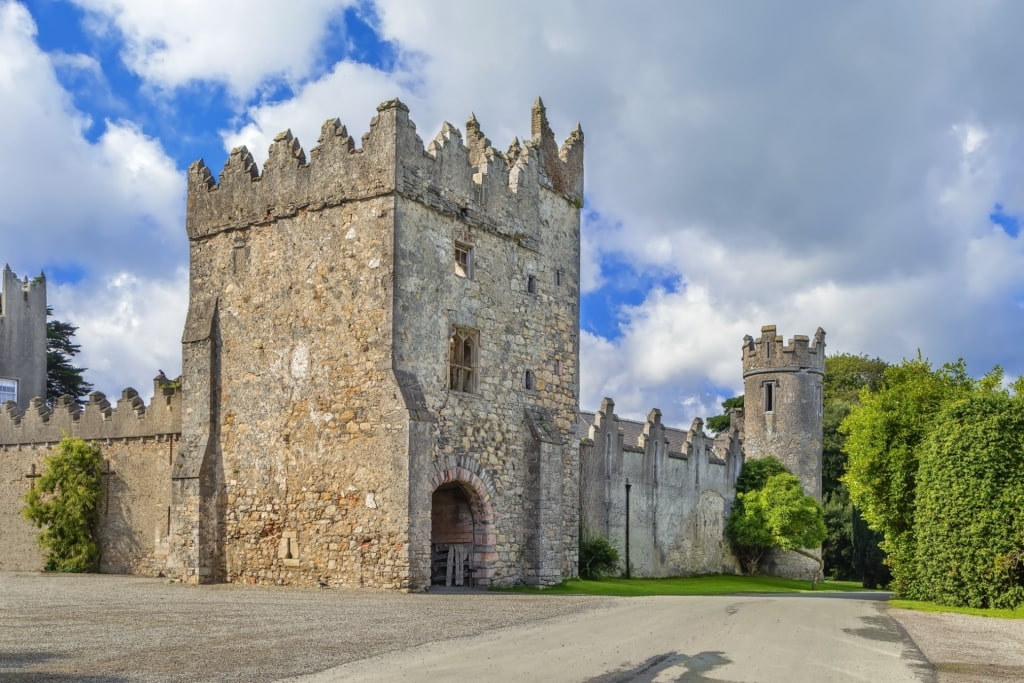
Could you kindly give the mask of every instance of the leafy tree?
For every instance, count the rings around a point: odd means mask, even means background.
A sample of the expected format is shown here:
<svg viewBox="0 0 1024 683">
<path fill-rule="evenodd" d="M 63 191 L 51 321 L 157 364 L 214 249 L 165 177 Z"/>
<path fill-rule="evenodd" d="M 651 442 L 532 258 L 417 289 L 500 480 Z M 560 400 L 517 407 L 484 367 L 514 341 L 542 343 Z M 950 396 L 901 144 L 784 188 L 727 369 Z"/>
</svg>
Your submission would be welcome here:
<svg viewBox="0 0 1024 683">
<path fill-rule="evenodd" d="M 763 488 L 771 476 L 788 472 L 784 465 L 775 457 L 746 460 L 737 478 L 736 487 L 737 494 L 745 493 Z"/>
<path fill-rule="evenodd" d="M 68 323 L 57 320 L 47 320 L 47 400 L 51 402 L 63 395 L 71 395 L 80 403 L 83 396 L 87 395 L 93 388 L 92 384 L 84 380 L 83 374 L 86 369 L 75 367 L 70 359 L 80 352 L 80 346 L 72 341 L 78 328 Z M 53 316 L 52 308 L 47 307 L 47 316 Z"/>
<path fill-rule="evenodd" d="M 814 498 L 804 493 L 798 477 L 787 472 L 770 476 L 763 488 L 739 494 L 738 498 L 743 503 L 739 516 L 731 517 L 727 530 L 733 540 L 742 546 L 757 546 L 795 552 L 813 560 L 819 565 L 812 578 L 812 588 L 816 587 L 823 565 L 822 560 L 808 549 L 819 547 L 826 535 L 826 531 L 821 507 Z"/>
<path fill-rule="evenodd" d="M 859 401 L 843 421 L 839 430 L 847 437 L 844 448 L 848 456 L 846 473 L 841 479 L 849 488 L 850 498 L 870 527 L 884 535 L 883 547 L 893 578 L 893 588 L 898 595 L 906 595 L 915 582 L 915 508 L 917 478 L 921 449 L 943 406 L 969 392 L 973 384 L 962 361 L 933 369 L 927 360 L 920 357 L 886 368 L 881 388 L 875 391 L 862 390 Z"/>
<path fill-rule="evenodd" d="M 864 355 L 839 354 L 826 357 L 823 390 L 823 461 L 822 488 L 824 497 L 844 486 L 840 480 L 845 471 L 847 459 L 843 449 L 846 437 L 839 429 L 841 423 L 859 401 L 860 392 L 865 389 L 875 391 L 881 387 L 887 363 L 877 358 L 871 359 Z"/>
<path fill-rule="evenodd" d="M 99 558 L 99 547 L 95 535 L 99 519 L 99 505 L 102 497 L 101 480 L 101 456 L 98 448 L 76 438 L 64 437 L 46 460 L 43 472 L 34 485 L 24 496 L 23 516 L 42 530 L 38 538 L 39 545 L 47 550 L 46 569 L 64 572 L 86 572 L 95 568 Z"/>
<path fill-rule="evenodd" d="M 771 546 L 771 540 L 761 520 L 745 514 L 744 495 L 762 489 L 772 476 L 789 473 L 782 463 L 773 457 L 745 461 L 736 482 L 737 495 L 727 522 L 726 533 L 732 543 L 733 549 L 746 571 L 750 574 L 756 573 L 764 554 Z"/>
<path fill-rule="evenodd" d="M 730 398 L 722 402 L 723 414 L 706 418 L 705 426 L 713 433 L 718 434 L 727 431 L 731 424 L 731 418 L 730 411 L 734 409 L 742 409 L 744 402 L 744 395 L 741 395 Z"/>
<path fill-rule="evenodd" d="M 1013 608 L 1024 603 L 1024 424 L 1024 380 L 1019 380 L 1015 397 L 1001 386 L 1002 373 L 998 368 L 978 382 L 969 394 L 945 404 L 921 449 L 916 498 L 916 583 L 910 588 L 911 597 L 955 606 Z"/>
<path fill-rule="evenodd" d="M 855 568 L 854 555 L 853 522 L 853 507 L 850 502 L 847 490 L 843 486 L 824 497 L 822 505 L 827 534 L 822 546 L 822 558 L 830 576 L 834 578 L 847 580 L 862 577 Z"/>
<path fill-rule="evenodd" d="M 852 529 L 852 552 L 854 572 L 860 579 L 865 588 L 881 588 L 887 586 L 892 579 L 892 574 L 885 562 L 886 558 L 881 546 L 884 536 L 878 532 L 870 529 L 857 508 L 851 505 Z"/>
<path fill-rule="evenodd" d="M 853 527 L 854 507 L 850 501 L 848 491 L 841 478 L 845 471 L 847 458 L 843 448 L 846 437 L 838 428 L 854 405 L 858 403 L 861 390 L 873 391 L 880 388 L 887 363 L 877 358 L 872 359 L 864 355 L 837 354 L 826 357 L 823 404 L 823 448 L 822 497 L 828 535 L 822 547 L 823 557 L 829 574 L 841 579 L 863 579 L 866 571 L 873 576 L 885 576 L 888 572 L 880 563 L 884 555 L 878 550 L 862 554 L 861 561 L 873 558 L 874 564 L 868 567 L 855 563 L 856 552 L 854 546 L 855 532 Z M 883 539 L 880 535 L 868 531 L 875 536 L 873 540 L 876 545 Z M 860 543 L 872 543 L 865 536 Z"/>
</svg>

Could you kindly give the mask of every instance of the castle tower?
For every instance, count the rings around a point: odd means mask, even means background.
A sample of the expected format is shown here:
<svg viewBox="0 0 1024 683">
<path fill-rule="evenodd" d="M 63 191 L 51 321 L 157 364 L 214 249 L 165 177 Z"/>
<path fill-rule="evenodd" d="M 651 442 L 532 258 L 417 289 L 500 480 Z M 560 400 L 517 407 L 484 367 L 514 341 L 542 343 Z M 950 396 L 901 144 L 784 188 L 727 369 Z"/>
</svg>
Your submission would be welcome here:
<svg viewBox="0 0 1024 683">
<path fill-rule="evenodd" d="M 762 327 L 761 336 L 755 340 L 748 335 L 744 339 L 742 358 L 744 385 L 744 449 L 747 460 L 774 456 L 799 477 L 806 493 L 820 501 L 822 493 L 822 397 L 825 351 L 825 332 L 819 327 L 812 341 L 806 336 L 797 335 L 785 346 L 774 325 Z"/>
<path fill-rule="evenodd" d="M 47 372 L 46 367 L 46 284 L 43 274 L 31 281 L 27 278 L 20 280 L 8 265 L 2 271 L 2 292 L 0 296 L 0 404 L 13 399 L 23 412 L 27 407 L 33 397 L 45 397 Z"/>
<path fill-rule="evenodd" d="M 464 136 L 448 123 L 425 147 L 405 105 L 394 99 L 380 105 L 359 148 L 338 120 L 327 120 L 309 158 L 289 131 L 277 135 L 261 172 L 245 147 L 233 150 L 217 182 L 202 160 L 189 169 L 186 227 L 190 242 L 190 302 L 183 338 L 183 424 L 180 450 L 173 466 L 169 573 L 191 582 L 220 581 L 422 589 L 434 582 L 468 584 L 555 583 L 576 572 L 578 524 L 578 439 L 570 437 L 578 412 L 579 249 L 583 178 L 583 136 L 578 126 L 562 146 L 556 145 L 539 99 L 531 112 L 531 138 L 499 153 L 471 117 Z"/>
</svg>

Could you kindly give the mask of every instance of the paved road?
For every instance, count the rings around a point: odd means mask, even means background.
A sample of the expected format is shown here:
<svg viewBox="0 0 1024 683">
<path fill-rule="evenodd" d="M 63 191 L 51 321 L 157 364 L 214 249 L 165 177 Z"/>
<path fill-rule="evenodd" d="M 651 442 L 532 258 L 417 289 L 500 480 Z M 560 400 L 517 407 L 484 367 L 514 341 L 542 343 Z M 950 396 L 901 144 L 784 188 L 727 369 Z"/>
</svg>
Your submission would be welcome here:
<svg viewBox="0 0 1024 683">
<path fill-rule="evenodd" d="M 108 683 L 182 681 L 305 681 L 437 681 L 453 677 L 465 681 L 576 681 L 599 683 L 618 681 L 709 681 L 756 683 L 815 681 L 936 681 L 933 671 L 881 602 L 832 596 L 781 596 L 617 599 L 483 593 L 407 595 L 392 592 L 286 589 L 223 585 L 200 587 L 170 585 L 164 580 L 98 575 L 0 574 L 0 681 Z"/>
<path fill-rule="evenodd" d="M 808 596 L 721 597 L 657 597 L 620 600 L 607 607 L 534 625 L 519 626 L 462 640 L 427 644 L 392 655 L 358 661 L 312 676 L 294 679 L 303 683 L 477 680 L 500 682 L 535 681 L 575 683 L 726 681 L 760 683 L 810 683 L 858 681 L 905 683 L 935 680 L 931 668 L 881 602 L 861 599 Z"/>
</svg>

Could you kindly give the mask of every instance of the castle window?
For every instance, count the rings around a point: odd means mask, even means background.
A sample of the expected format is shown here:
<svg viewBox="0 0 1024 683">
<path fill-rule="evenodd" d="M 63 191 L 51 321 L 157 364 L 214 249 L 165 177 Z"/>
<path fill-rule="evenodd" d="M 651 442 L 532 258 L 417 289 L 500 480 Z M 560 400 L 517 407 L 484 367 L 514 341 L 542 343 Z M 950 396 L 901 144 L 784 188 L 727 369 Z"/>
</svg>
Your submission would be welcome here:
<svg viewBox="0 0 1024 683">
<path fill-rule="evenodd" d="M 475 393 L 477 388 L 478 348 L 479 344 L 478 332 L 463 328 L 456 328 L 450 339 L 450 375 L 449 388 L 454 391 L 469 393 Z"/>
<path fill-rule="evenodd" d="M 606 478 L 610 478 L 612 457 L 612 434 L 609 432 L 605 432 L 605 470 Z"/>
<path fill-rule="evenodd" d="M 527 368 L 524 375 L 524 388 L 527 390 L 534 390 L 536 384 L 535 375 L 533 371 Z"/>
<path fill-rule="evenodd" d="M 815 392 L 816 414 L 818 418 L 823 418 L 822 384 L 818 381 L 815 385 Z"/>
<path fill-rule="evenodd" d="M 555 360 L 555 376 L 561 377 L 563 373 L 563 365 L 561 360 Z"/>
<path fill-rule="evenodd" d="M 0 405 L 8 401 L 13 401 L 17 402 L 18 398 L 18 384 L 17 380 L 5 379 L 0 379 Z"/>
<path fill-rule="evenodd" d="M 473 274 L 473 246 L 464 243 L 456 242 L 454 248 L 455 271 L 457 276 L 472 280 Z"/>
<path fill-rule="evenodd" d="M 764 409 L 766 413 L 774 412 L 775 392 L 775 382 L 771 381 L 763 383 L 764 391 Z"/>
<path fill-rule="evenodd" d="M 533 275 L 529 275 L 527 281 L 527 290 L 529 294 L 534 295 L 537 293 L 537 278 Z"/>
<path fill-rule="evenodd" d="M 564 274 L 564 269 L 557 269 L 555 272 L 555 282 L 556 286 L 560 286 L 563 284 Z"/>
</svg>

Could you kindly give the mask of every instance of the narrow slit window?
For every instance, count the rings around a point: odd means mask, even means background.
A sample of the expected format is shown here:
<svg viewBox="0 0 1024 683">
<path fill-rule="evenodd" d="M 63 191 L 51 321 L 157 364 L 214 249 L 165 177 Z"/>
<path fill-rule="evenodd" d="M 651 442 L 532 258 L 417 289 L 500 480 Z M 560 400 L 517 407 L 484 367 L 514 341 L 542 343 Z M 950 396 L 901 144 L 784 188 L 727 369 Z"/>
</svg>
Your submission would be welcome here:
<svg viewBox="0 0 1024 683">
<path fill-rule="evenodd" d="M 563 373 L 563 366 L 561 360 L 555 360 L 555 376 L 561 377 Z"/>
<path fill-rule="evenodd" d="M 534 373 L 531 369 L 526 369 L 524 376 L 524 386 L 526 390 L 534 390 L 536 382 Z"/>
<path fill-rule="evenodd" d="M 478 350 L 479 340 L 477 331 L 461 328 L 455 328 L 450 340 L 450 365 L 449 388 L 454 391 L 469 393 L 475 393 L 477 388 L 478 358 Z"/>
<path fill-rule="evenodd" d="M 535 275 L 529 275 L 527 281 L 527 292 L 532 295 L 535 295 L 537 292 L 537 280 Z"/>
<path fill-rule="evenodd" d="M 472 246 L 464 243 L 456 242 L 454 248 L 454 262 L 456 275 L 468 279 L 472 279 L 473 275 L 473 250 Z"/>
<path fill-rule="evenodd" d="M 555 282 L 556 286 L 562 286 L 564 277 L 564 269 L 557 269 L 555 272 Z"/>
<path fill-rule="evenodd" d="M 774 412 L 774 402 L 775 398 L 774 394 L 775 382 L 764 382 L 764 409 L 766 413 Z"/>
</svg>

